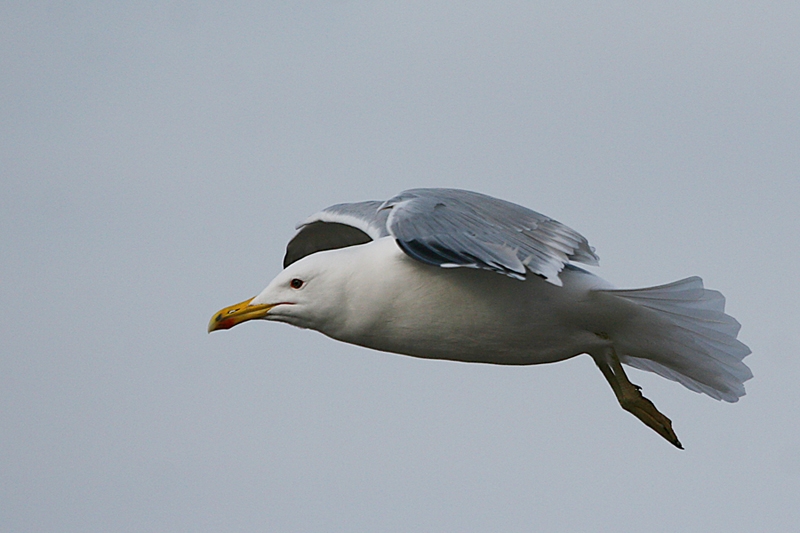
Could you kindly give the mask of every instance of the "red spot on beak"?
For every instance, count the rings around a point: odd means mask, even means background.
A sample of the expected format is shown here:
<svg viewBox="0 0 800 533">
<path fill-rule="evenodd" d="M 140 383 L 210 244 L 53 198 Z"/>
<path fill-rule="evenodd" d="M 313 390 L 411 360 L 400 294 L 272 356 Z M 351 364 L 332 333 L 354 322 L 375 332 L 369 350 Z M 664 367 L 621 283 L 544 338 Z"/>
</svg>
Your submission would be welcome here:
<svg viewBox="0 0 800 533">
<path fill-rule="evenodd" d="M 231 328 L 236 325 L 236 321 L 233 319 L 228 318 L 230 319 L 224 319 L 220 321 L 217 325 L 215 329 L 221 329 L 226 330 Z"/>
</svg>

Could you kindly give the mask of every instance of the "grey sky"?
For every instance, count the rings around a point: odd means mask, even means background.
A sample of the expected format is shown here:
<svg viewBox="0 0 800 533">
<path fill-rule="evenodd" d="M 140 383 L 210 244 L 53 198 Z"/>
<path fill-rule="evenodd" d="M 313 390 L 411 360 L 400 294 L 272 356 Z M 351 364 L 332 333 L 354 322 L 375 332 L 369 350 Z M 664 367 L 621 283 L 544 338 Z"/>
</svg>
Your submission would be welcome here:
<svg viewBox="0 0 800 533">
<path fill-rule="evenodd" d="M 682 2 L 664 6 L 629 3 L 301 2 L 216 5 L 192 2 L 119 4 L 5 2 L 0 8 L 0 292 L 6 313 L 0 327 L 0 531 L 787 531 L 800 526 L 800 435 L 796 422 L 800 393 L 798 243 L 800 232 L 800 5 L 794 3 Z M 331 203 L 386 198 L 408 187 L 464 187 L 511 200 L 556 218 L 585 235 L 601 257 L 600 275 L 620 287 L 641 287 L 697 274 L 728 297 L 727 310 L 743 324 L 740 337 L 755 352 L 746 360 L 755 374 L 739 404 L 722 404 L 655 376 L 631 370 L 631 377 L 672 421 L 687 450 L 679 452 L 623 410 L 588 356 L 549 366 L 510 368 L 419 360 L 360 349 L 284 325 L 257 323 L 207 336 L 210 313 L 258 293 L 277 271 L 295 223 Z"/>
</svg>

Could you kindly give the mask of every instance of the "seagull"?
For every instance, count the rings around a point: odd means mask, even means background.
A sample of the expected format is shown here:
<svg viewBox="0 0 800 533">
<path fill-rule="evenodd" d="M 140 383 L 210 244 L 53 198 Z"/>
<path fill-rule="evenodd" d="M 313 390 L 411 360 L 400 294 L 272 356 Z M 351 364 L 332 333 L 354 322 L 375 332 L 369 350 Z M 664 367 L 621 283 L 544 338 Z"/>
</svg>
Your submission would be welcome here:
<svg viewBox="0 0 800 533">
<path fill-rule="evenodd" d="M 224 330 L 254 319 L 282 322 L 318 331 L 337 340 L 382 351 L 423 358 L 506 365 L 550 364 L 588 353 L 610 385 L 621 406 L 676 447 L 683 448 L 670 422 L 626 375 L 622 364 L 654 373 L 721 401 L 735 402 L 745 394 L 744 382 L 753 376 L 742 360 L 752 351 L 736 338 L 741 325 L 724 311 L 725 300 L 721 292 L 705 289 L 699 276 L 662 285 L 638 289 L 620 289 L 572 263 L 598 266 L 598 257 L 582 235 L 555 220 L 514 203 L 466 190 L 425 188 L 407 190 L 388 200 L 339 204 L 324 209 L 302 222 L 287 246 L 282 270 L 259 295 L 216 312 L 211 319 L 207 331 Z"/>
</svg>

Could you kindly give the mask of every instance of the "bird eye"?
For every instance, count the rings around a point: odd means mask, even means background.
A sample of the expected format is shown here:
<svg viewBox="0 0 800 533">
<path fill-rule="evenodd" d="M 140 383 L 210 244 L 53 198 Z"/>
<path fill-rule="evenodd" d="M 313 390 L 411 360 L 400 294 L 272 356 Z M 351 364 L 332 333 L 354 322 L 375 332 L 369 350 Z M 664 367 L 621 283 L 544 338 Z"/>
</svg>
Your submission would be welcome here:
<svg viewBox="0 0 800 533">
<path fill-rule="evenodd" d="M 298 289 L 302 287 L 304 283 L 302 279 L 297 278 L 293 278 L 290 283 L 290 286 L 295 289 Z"/>
</svg>

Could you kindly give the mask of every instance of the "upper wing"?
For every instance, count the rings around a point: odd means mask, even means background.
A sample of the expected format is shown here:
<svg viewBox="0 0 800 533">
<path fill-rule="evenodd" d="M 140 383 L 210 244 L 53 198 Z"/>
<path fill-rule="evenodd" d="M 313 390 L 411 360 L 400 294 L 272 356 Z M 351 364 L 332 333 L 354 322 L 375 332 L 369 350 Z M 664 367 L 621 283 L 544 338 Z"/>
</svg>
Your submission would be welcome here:
<svg viewBox="0 0 800 533">
<path fill-rule="evenodd" d="M 554 284 L 561 285 L 558 274 L 569 260 L 597 266 L 598 258 L 584 237 L 561 223 L 521 206 L 474 192 L 451 189 L 413 189 L 404 192 L 381 205 L 381 211 L 390 210 L 386 224 L 390 233 L 404 252 L 413 258 L 426 263 L 446 267 L 467 267 L 491 270 L 524 280 L 527 269 Z"/>
<path fill-rule="evenodd" d="M 297 226 L 298 231 L 288 244 L 283 263 L 284 268 L 301 258 L 319 251 L 334 249 L 365 243 L 388 235 L 386 228 L 387 211 L 379 211 L 382 201 L 366 201 L 357 203 L 340 204 L 329 207 L 313 215 Z"/>
<path fill-rule="evenodd" d="M 518 205 L 474 192 L 452 189 L 411 189 L 385 202 L 371 201 L 333 205 L 313 215 L 298 225 L 298 231 L 288 244 L 283 268 L 302 258 L 316 252 L 360 244 L 391 235 L 407 255 L 425 263 L 445 267 L 467 267 L 491 270 L 519 279 L 524 279 L 528 270 L 557 285 L 561 285 L 558 275 L 568 261 L 575 261 L 596 266 L 598 258 L 584 237 L 555 220 Z"/>
</svg>

